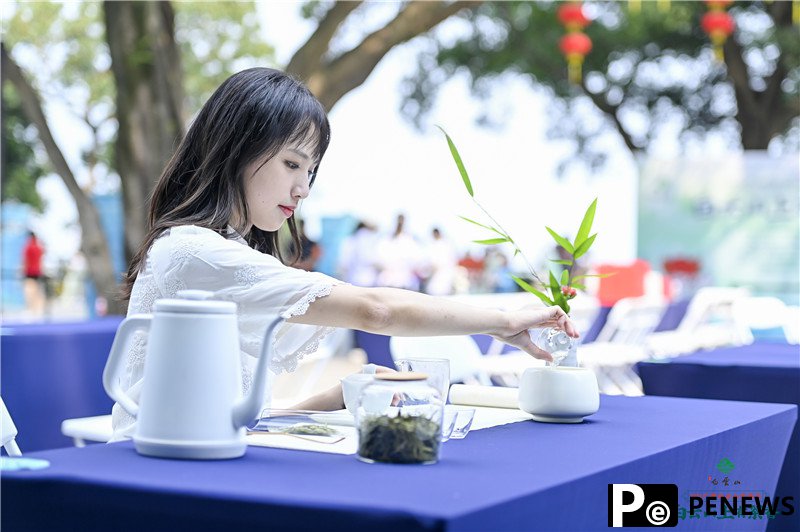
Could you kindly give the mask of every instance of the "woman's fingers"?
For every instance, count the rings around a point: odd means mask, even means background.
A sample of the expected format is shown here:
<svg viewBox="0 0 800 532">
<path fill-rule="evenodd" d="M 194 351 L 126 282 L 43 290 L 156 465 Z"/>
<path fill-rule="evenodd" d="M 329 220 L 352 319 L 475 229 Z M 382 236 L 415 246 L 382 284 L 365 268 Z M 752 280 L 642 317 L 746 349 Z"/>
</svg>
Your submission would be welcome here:
<svg viewBox="0 0 800 532">
<path fill-rule="evenodd" d="M 550 353 L 541 349 L 534 344 L 531 339 L 530 336 L 526 330 L 519 334 L 517 338 L 513 338 L 517 341 L 512 344 L 528 353 L 535 358 L 547 361 L 553 361 L 553 358 Z"/>
<path fill-rule="evenodd" d="M 572 322 L 563 310 L 557 306 L 552 306 L 548 308 L 550 325 L 555 326 L 565 331 L 570 336 L 574 338 L 579 337 L 579 333 Z"/>
</svg>

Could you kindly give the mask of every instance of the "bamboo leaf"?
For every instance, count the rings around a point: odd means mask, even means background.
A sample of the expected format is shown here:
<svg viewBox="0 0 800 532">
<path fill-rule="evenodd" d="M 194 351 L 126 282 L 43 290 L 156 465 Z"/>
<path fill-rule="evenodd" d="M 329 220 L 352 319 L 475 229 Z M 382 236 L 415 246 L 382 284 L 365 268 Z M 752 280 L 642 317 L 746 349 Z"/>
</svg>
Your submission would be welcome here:
<svg viewBox="0 0 800 532">
<path fill-rule="evenodd" d="M 519 248 L 516 248 L 514 252 L 513 257 L 515 257 L 522 252 L 521 251 Z"/>
<path fill-rule="evenodd" d="M 617 272 L 611 272 L 613 273 L 603 274 L 585 274 L 574 277 L 573 280 L 577 280 L 583 278 L 593 277 L 600 278 L 606 278 L 611 276 L 616 275 Z"/>
<path fill-rule="evenodd" d="M 568 240 L 563 237 L 559 235 L 549 227 L 546 227 L 546 229 L 558 244 L 571 254 L 574 252 L 574 248 L 572 244 Z"/>
<path fill-rule="evenodd" d="M 478 240 L 474 240 L 471 242 L 475 243 L 487 245 L 493 245 L 498 244 L 505 243 L 509 241 L 507 238 L 491 238 L 493 239 Z"/>
<path fill-rule="evenodd" d="M 502 236 L 506 237 L 508 236 L 502 233 L 502 232 L 495 228 L 478 222 L 463 216 L 458 215 L 460 218 L 468 222 L 489 230 L 501 235 Z"/>
<path fill-rule="evenodd" d="M 437 125 L 437 126 L 445 136 L 452 156 L 461 176 L 465 186 L 470 196 L 474 198 L 474 194 L 472 186 L 465 167 L 458 151 L 455 145 L 450 137 L 443 128 Z"/>
<path fill-rule="evenodd" d="M 568 266 L 572 266 L 574 262 L 572 260 L 560 259 L 548 259 L 552 262 L 559 264 Z"/>
<path fill-rule="evenodd" d="M 570 308 L 566 298 L 560 291 L 556 294 L 554 294 L 554 300 L 556 305 L 557 305 L 565 311 L 565 313 L 569 313 Z"/>
<path fill-rule="evenodd" d="M 585 285 L 573 281 L 570 285 L 571 286 L 577 289 L 584 291 L 586 291 L 586 289 Z"/>
<path fill-rule="evenodd" d="M 543 293 L 536 289 L 528 283 L 522 279 L 516 276 L 511 275 L 512 279 L 524 290 L 536 296 L 544 303 L 549 306 L 554 305 L 554 302 Z"/>
<path fill-rule="evenodd" d="M 561 285 L 564 286 L 568 285 L 569 277 L 569 271 L 565 269 L 565 270 L 562 271 L 561 278 Z"/>
<path fill-rule="evenodd" d="M 597 232 L 590 237 L 582 242 L 575 251 L 573 256 L 576 259 L 585 254 L 589 249 L 593 243 L 597 235 Z"/>
<path fill-rule="evenodd" d="M 559 297 L 556 295 L 560 293 L 560 286 L 561 286 L 559 282 L 554 275 L 552 271 L 549 272 L 550 288 L 554 298 Z"/>
<path fill-rule="evenodd" d="M 587 209 L 575 239 L 574 244 L 575 248 L 580 247 L 582 243 L 586 240 L 591 230 L 596 210 L 597 198 L 594 200 Z"/>
</svg>

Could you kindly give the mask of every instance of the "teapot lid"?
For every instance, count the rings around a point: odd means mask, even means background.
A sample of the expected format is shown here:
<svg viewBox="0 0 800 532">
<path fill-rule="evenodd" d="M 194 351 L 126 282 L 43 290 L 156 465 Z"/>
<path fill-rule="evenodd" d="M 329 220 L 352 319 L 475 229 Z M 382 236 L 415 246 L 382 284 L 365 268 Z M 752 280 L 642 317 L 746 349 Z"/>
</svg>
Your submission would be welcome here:
<svg viewBox="0 0 800 532">
<path fill-rule="evenodd" d="M 177 292 L 175 299 L 160 299 L 155 302 L 154 311 L 159 312 L 168 312 L 202 314 L 236 314 L 236 305 L 234 302 L 217 300 L 212 299 L 214 294 L 212 292 L 200 290 L 183 290 Z"/>
</svg>

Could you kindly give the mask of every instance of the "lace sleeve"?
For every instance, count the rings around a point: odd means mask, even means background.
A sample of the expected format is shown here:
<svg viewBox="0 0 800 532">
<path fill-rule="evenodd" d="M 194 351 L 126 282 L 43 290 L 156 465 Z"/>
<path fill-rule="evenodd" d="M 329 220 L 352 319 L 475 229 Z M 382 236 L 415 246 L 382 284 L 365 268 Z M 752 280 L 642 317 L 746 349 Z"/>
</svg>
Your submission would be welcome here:
<svg viewBox="0 0 800 532">
<path fill-rule="evenodd" d="M 237 302 L 241 350 L 245 356 L 254 359 L 260 355 L 264 332 L 268 323 L 277 315 L 286 319 L 304 314 L 315 300 L 330 294 L 333 287 L 342 282 L 318 272 L 308 272 L 285 266 L 275 257 L 258 252 L 238 241 L 228 239 L 210 230 L 194 227 L 172 228 L 170 238 L 157 241 L 153 248 L 163 266 L 159 276 L 164 291 L 168 296 L 174 287 L 214 291 L 216 298 Z M 316 351 L 322 339 L 333 328 L 290 323 L 283 323 L 277 332 L 269 367 L 275 373 L 294 370 L 302 357 Z"/>
</svg>

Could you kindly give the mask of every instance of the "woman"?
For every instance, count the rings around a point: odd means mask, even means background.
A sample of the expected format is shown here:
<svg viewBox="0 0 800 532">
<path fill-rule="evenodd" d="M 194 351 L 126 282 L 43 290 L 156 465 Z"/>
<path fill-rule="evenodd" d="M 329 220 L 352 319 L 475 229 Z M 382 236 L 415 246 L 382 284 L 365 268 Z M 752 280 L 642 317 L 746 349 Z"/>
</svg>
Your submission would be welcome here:
<svg viewBox="0 0 800 532">
<path fill-rule="evenodd" d="M 256 67 L 231 76 L 213 94 L 200 111 L 157 184 L 151 198 L 148 234 L 131 264 L 123 294 L 130 299 L 129 314 L 151 312 L 155 299 L 175 296 L 180 289 L 210 290 L 218 298 L 237 302 L 244 389 L 249 387 L 254 359 L 259 355 L 265 325 L 277 314 L 286 319 L 277 334 L 271 368 L 274 373 L 294 370 L 299 359 L 316 349 L 322 337 L 335 326 L 382 334 L 416 336 L 488 333 L 545 361 L 552 358 L 532 344 L 527 332 L 530 327 L 559 326 L 576 338 L 575 328 L 560 308 L 529 308 L 514 312 L 481 309 L 400 289 L 355 287 L 319 273 L 298 270 L 282 264 L 278 243 L 278 230 L 287 223 L 296 249 L 300 248 L 294 213 L 309 194 L 331 135 L 325 110 L 304 85 L 280 71 Z M 124 387 L 135 399 L 141 387 L 146 339 L 141 334 L 130 351 Z M 303 401 L 297 408 L 331 410 L 344 407 L 340 385 Z M 132 435 L 133 419 L 115 404 L 114 413 L 115 437 Z"/>
</svg>

